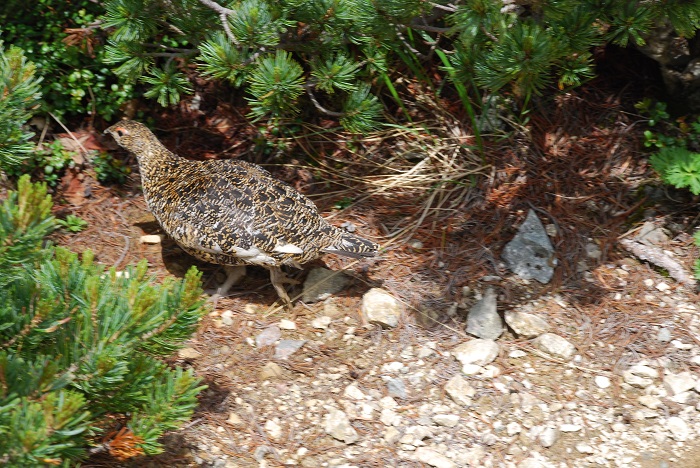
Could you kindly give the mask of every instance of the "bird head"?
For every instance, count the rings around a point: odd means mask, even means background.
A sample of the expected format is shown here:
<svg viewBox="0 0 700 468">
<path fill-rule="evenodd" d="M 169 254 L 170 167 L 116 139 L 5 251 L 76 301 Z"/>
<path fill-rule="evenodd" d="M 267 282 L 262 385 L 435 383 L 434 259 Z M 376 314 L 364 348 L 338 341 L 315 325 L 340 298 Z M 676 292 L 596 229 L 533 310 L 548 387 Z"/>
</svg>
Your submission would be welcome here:
<svg viewBox="0 0 700 468">
<path fill-rule="evenodd" d="M 109 127 L 103 132 L 111 134 L 119 145 L 138 156 L 143 154 L 150 149 L 153 142 L 158 143 L 158 141 L 151 131 L 144 125 L 138 122 L 128 120 L 124 120 Z"/>
</svg>

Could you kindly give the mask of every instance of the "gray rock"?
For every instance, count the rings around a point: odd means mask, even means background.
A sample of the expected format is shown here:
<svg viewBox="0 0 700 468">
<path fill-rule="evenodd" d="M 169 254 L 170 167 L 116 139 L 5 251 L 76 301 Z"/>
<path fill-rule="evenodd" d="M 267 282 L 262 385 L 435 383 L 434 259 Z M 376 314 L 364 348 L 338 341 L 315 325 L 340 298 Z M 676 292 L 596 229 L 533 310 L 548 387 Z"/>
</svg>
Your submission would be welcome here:
<svg viewBox="0 0 700 468">
<path fill-rule="evenodd" d="M 476 391 L 465 379 L 458 375 L 450 379 L 445 386 L 445 391 L 452 400 L 459 404 L 469 407 L 472 406 L 473 401 L 472 399 L 476 393 Z"/>
<path fill-rule="evenodd" d="M 657 340 L 661 342 L 667 342 L 671 341 L 672 337 L 672 333 L 670 329 L 664 327 L 659 330 L 657 336 Z"/>
<path fill-rule="evenodd" d="M 387 381 L 387 389 L 390 396 L 403 399 L 407 399 L 407 392 L 406 387 L 402 379 L 398 378 L 392 378 Z"/>
<path fill-rule="evenodd" d="M 479 366 L 483 366 L 488 364 L 495 360 L 499 353 L 499 346 L 494 340 L 476 339 L 461 344 L 452 350 L 452 354 L 464 365 L 474 364 Z"/>
<path fill-rule="evenodd" d="M 497 312 L 497 305 L 496 294 L 493 288 L 487 288 L 482 299 L 475 303 L 468 314 L 467 321 L 466 332 L 480 338 L 493 340 L 499 337 L 503 332 L 503 324 L 501 318 Z"/>
<path fill-rule="evenodd" d="M 302 301 L 306 303 L 311 303 L 321 301 L 326 299 L 332 295 L 343 290 L 347 286 L 349 279 L 343 272 L 337 272 L 324 268 L 314 268 L 309 273 L 303 284 Z"/>
<path fill-rule="evenodd" d="M 332 407 L 329 412 L 325 417 L 324 426 L 325 431 L 334 438 L 347 444 L 351 444 L 357 441 L 359 438 L 357 431 L 352 427 L 346 413 Z"/>
<path fill-rule="evenodd" d="M 519 337 L 533 338 L 548 332 L 551 327 L 544 319 L 537 315 L 519 311 L 505 311 L 505 321 Z"/>
<path fill-rule="evenodd" d="M 280 340 L 275 349 L 274 359 L 288 359 L 291 355 L 302 347 L 306 342 L 306 340 L 292 340 L 286 339 L 284 340 Z"/>
<path fill-rule="evenodd" d="M 553 356 L 567 360 L 573 357 L 576 351 L 576 347 L 564 338 L 552 333 L 546 333 L 539 336 L 532 343 L 539 349 Z"/>
<path fill-rule="evenodd" d="M 557 261 L 555 257 L 555 253 L 550 240 L 541 222 L 532 208 L 515 236 L 505 247 L 502 256 L 509 268 L 516 274 L 524 279 L 535 279 L 542 283 L 548 283 L 552 278 Z"/>
<path fill-rule="evenodd" d="M 690 372 L 682 372 L 677 374 L 670 374 L 664 377 L 663 383 L 665 388 L 670 396 L 674 396 L 693 389 L 697 383 L 697 377 Z"/>
<path fill-rule="evenodd" d="M 434 450 L 424 447 L 418 447 L 414 452 L 416 460 L 420 462 L 436 468 L 456 468 L 456 464 L 443 455 Z"/>
<path fill-rule="evenodd" d="M 380 288 L 373 288 L 363 295 L 361 306 L 361 311 L 363 315 L 369 323 L 378 324 L 384 328 L 393 327 L 397 327 L 401 312 L 401 307 L 399 301 L 386 291 Z"/>
<path fill-rule="evenodd" d="M 256 336 L 255 341 L 257 347 L 259 348 L 271 345 L 278 341 L 281 337 L 281 332 L 280 328 L 276 325 L 272 325 L 267 327 L 260 333 Z"/>
</svg>

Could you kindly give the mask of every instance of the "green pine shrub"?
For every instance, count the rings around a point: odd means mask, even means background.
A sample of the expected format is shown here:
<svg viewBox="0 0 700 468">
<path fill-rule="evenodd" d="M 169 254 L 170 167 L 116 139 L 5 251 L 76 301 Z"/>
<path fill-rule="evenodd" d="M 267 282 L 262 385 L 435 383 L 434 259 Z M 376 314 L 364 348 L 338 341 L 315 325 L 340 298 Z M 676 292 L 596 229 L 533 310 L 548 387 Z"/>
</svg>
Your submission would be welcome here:
<svg viewBox="0 0 700 468">
<path fill-rule="evenodd" d="M 158 439 L 166 431 L 176 429 L 190 417 L 203 387 L 192 371 L 166 365 L 159 357 L 171 354 L 193 333 L 203 313 L 200 274 L 193 267 L 181 281 L 170 280 L 158 286 L 148 277 L 146 260 L 121 272 L 96 265 L 89 250 L 80 256 L 63 248 L 42 248 L 43 239 L 56 225 L 50 214 L 51 204 L 45 184 L 31 184 L 26 174 L 0 208 L 0 382 L 0 462 L 3 466 L 20 467 L 46 465 L 71 466 L 92 453 L 105 450 L 120 459 L 163 451 Z"/>
<path fill-rule="evenodd" d="M 700 26 L 698 1 L 640 2 L 625 1 L 555 0 L 508 4 L 495 0 L 471 0 L 455 3 L 414 0 L 243 0 L 219 3 L 213 0 L 107 0 L 103 24 L 111 31 L 105 58 L 122 78 L 151 86 L 146 95 L 165 105 L 174 103 L 192 89 L 189 83 L 195 65 L 200 76 L 225 81 L 236 87 L 244 87 L 251 106 L 252 119 L 293 117 L 312 107 L 323 115 L 338 118 L 345 128 L 360 133 L 376 128 L 382 119 L 383 105 L 377 96 L 386 88 L 389 97 L 403 107 L 391 77 L 393 69 L 409 71 L 409 79 L 418 79 L 440 93 L 444 84 L 433 77 L 440 66 L 454 85 L 471 116 L 469 97 L 479 103 L 482 91 L 513 94 L 524 111 L 532 97 L 555 83 L 561 89 L 580 85 L 594 75 L 593 47 L 606 44 L 644 44 L 646 35 L 657 25 L 668 21 L 679 35 L 690 38 Z"/>
<path fill-rule="evenodd" d="M 40 88 L 41 78 L 36 77 L 34 64 L 27 60 L 22 50 L 16 47 L 11 47 L 5 51 L 0 41 L 0 172 L 15 169 L 33 153 L 34 145 L 29 141 L 34 134 L 26 130 L 24 126 L 38 106 L 41 97 Z"/>
</svg>

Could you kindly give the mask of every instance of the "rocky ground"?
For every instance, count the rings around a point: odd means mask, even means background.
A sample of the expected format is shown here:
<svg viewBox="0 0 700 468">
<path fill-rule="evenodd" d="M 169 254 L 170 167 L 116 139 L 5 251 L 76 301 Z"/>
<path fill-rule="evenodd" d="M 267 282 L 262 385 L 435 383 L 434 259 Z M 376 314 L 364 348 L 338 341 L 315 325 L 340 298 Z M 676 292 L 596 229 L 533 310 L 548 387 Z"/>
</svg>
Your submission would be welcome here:
<svg viewBox="0 0 700 468">
<path fill-rule="evenodd" d="M 431 331 L 415 325 L 405 307 L 381 289 L 373 289 L 351 305 L 334 297 L 308 306 L 302 315 L 270 314 L 255 304 L 235 313 L 223 306 L 210 315 L 199 334 L 178 356 L 209 376 L 217 401 L 210 401 L 181 435 L 182 453 L 191 465 L 233 467 L 274 466 L 401 467 L 565 467 L 603 466 L 632 467 L 700 466 L 700 451 L 694 441 L 700 434 L 700 318 L 695 295 L 635 260 L 627 257 L 616 264 L 606 264 L 594 271 L 590 281 L 603 281 L 608 292 L 590 321 L 586 311 L 555 293 L 505 311 L 508 330 L 496 340 L 467 337 L 459 320 Z M 599 337 L 614 333 L 614 343 Z"/>
<path fill-rule="evenodd" d="M 392 134 L 380 140 L 338 142 L 312 155 L 315 167 L 293 160 L 285 166 L 272 161 L 273 172 L 313 198 L 336 225 L 356 226 L 359 233 L 383 243 L 382 256 L 358 263 L 327 256 L 298 275 L 308 285 L 293 289 L 297 301 L 291 312 L 280 309 L 265 270 L 253 268 L 231 296 L 220 300 L 173 362 L 194 368 L 208 387 L 191 422 L 165 439 L 165 455 L 129 462 L 127 466 L 298 467 L 595 467 L 700 467 L 700 318 L 697 291 L 688 273 L 698 254 L 689 235 L 697 224 L 695 201 L 669 195 L 653 181 L 640 148 L 642 127 L 628 110 L 634 100 L 589 87 L 555 100 L 546 118 L 534 113 L 528 131 L 487 149 L 489 168 L 466 151 L 467 134 L 455 120 L 443 120 L 431 133 Z M 60 196 L 69 202 L 56 215 L 76 214 L 88 221 L 88 229 L 78 234 L 58 233 L 53 240 L 77 251 L 93 248 L 98 262 L 120 269 L 145 257 L 155 278 L 181 275 L 194 262 L 170 241 L 148 214 L 135 177 L 128 186 L 109 190 L 75 177 Z M 538 264 L 554 271 L 547 286 L 515 275 L 503 264 L 505 247 L 532 208 L 554 247 Z M 160 133 L 171 148 L 187 156 L 201 156 L 201 143 L 212 140 L 183 132 L 205 131 L 189 122 Z M 199 264 L 209 289 L 222 279 L 214 266 Z M 117 466 L 108 460 L 90 460 L 85 466 Z M 354 208 L 337 211 L 334 205 L 349 199 Z M 353 178 L 332 170 L 335 166 L 356 171 Z M 320 282 L 332 291 L 311 291 L 308 287 Z M 374 178 L 359 176 L 370 166 Z M 330 277 L 321 266 L 340 273 Z M 670 209 L 658 208 L 670 199 Z"/>
<path fill-rule="evenodd" d="M 291 313 L 275 307 L 265 271 L 253 270 L 233 297 L 220 299 L 195 336 L 176 356 L 177 363 L 195 368 L 209 386 L 191 423 L 166 439 L 167 453 L 154 459 L 133 461 L 130 465 L 240 467 L 577 467 L 596 466 L 656 468 L 700 466 L 700 450 L 695 442 L 700 434 L 700 319 L 696 293 L 629 254 L 585 271 L 586 281 L 598 291 L 594 301 L 574 301 L 563 292 L 532 295 L 536 283 L 511 274 L 483 277 L 474 288 L 463 287 L 460 301 L 451 304 L 449 317 L 429 326 L 431 310 L 414 308 L 383 288 L 372 286 L 362 274 L 368 266 L 358 265 L 331 276 L 324 268 L 310 271 L 299 301 Z M 685 238 L 669 239 L 665 230 L 653 228 L 648 236 L 665 255 L 686 263 L 693 259 Z M 492 339 L 477 338 L 465 332 L 466 317 L 479 309 L 498 314 L 490 330 L 476 330 Z M 167 240 L 152 236 L 139 246 L 148 259 L 182 257 Z M 593 243 L 586 250 L 593 265 L 600 252 Z M 506 297 L 515 290 L 523 292 L 518 298 Z M 259 295 L 250 296 L 257 283 Z"/>
</svg>

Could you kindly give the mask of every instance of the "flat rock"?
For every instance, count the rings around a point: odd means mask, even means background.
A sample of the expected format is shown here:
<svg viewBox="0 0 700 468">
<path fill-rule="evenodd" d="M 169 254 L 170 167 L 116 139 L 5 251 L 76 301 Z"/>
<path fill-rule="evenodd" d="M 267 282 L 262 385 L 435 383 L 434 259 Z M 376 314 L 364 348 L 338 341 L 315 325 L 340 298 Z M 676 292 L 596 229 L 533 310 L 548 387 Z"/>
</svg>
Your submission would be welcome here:
<svg viewBox="0 0 700 468">
<path fill-rule="evenodd" d="M 162 241 L 162 237 L 159 235 L 144 235 L 140 237 L 140 242 L 146 244 L 154 245 L 155 244 L 160 244 Z"/>
<path fill-rule="evenodd" d="M 464 365 L 474 364 L 479 366 L 483 366 L 488 364 L 495 360 L 499 353 L 500 347 L 494 340 L 480 339 L 474 339 L 459 345 L 451 351 L 458 361 Z"/>
<path fill-rule="evenodd" d="M 324 428 L 326 432 L 334 438 L 347 444 L 351 444 L 357 441 L 359 438 L 357 431 L 352 427 L 346 413 L 332 407 L 327 414 L 324 421 Z"/>
<path fill-rule="evenodd" d="M 432 421 L 439 426 L 451 427 L 455 427 L 459 423 L 460 417 L 455 414 L 437 414 L 432 416 Z"/>
<path fill-rule="evenodd" d="M 657 370 L 651 367 L 645 365 L 637 364 L 624 371 L 622 375 L 624 382 L 632 386 L 640 388 L 644 388 L 648 387 L 654 383 L 654 379 L 660 375 Z"/>
<path fill-rule="evenodd" d="M 349 282 L 349 278 L 343 272 L 337 272 L 324 268 L 314 268 L 309 273 L 303 285 L 302 301 L 306 303 L 318 302 L 326 299 L 332 295 L 337 293 L 343 290 Z"/>
<path fill-rule="evenodd" d="M 282 330 L 296 330 L 297 328 L 296 323 L 293 321 L 287 319 L 283 319 L 279 321 L 278 327 Z"/>
<path fill-rule="evenodd" d="M 269 380 L 284 377 L 284 369 L 276 363 L 272 362 L 267 362 L 261 369 L 258 377 L 262 380 Z"/>
<path fill-rule="evenodd" d="M 462 377 L 458 375 L 451 378 L 445 385 L 445 391 L 452 400 L 459 404 L 469 407 L 473 405 L 473 400 L 472 400 L 476 393 L 475 389 Z"/>
<path fill-rule="evenodd" d="M 679 442 L 682 442 L 687 440 L 690 434 L 690 429 L 686 421 L 679 417 L 675 416 L 668 418 L 666 425 L 673 439 Z"/>
<path fill-rule="evenodd" d="M 553 356 L 568 360 L 572 358 L 576 351 L 576 347 L 564 338 L 558 335 L 551 333 L 546 333 L 539 336 L 533 340 L 533 344 L 540 350 Z"/>
<path fill-rule="evenodd" d="M 416 460 L 420 462 L 436 468 L 456 468 L 457 465 L 445 456 L 435 451 L 425 447 L 418 447 L 414 453 Z"/>
<path fill-rule="evenodd" d="M 384 328 L 397 327 L 401 312 L 401 307 L 399 301 L 386 291 L 380 288 L 373 288 L 363 295 L 361 306 L 361 311 L 366 320 L 370 323 L 374 324 L 378 324 Z"/>
<path fill-rule="evenodd" d="M 291 355 L 302 347 L 306 342 L 306 340 L 295 340 L 286 339 L 280 340 L 275 348 L 274 359 L 288 359 Z"/>
<path fill-rule="evenodd" d="M 519 311 L 505 311 L 505 320 L 509 327 L 519 336 L 526 338 L 533 338 L 543 334 L 549 331 L 551 327 L 544 319 L 537 315 Z"/>
<path fill-rule="evenodd" d="M 515 236 L 504 248 L 502 256 L 509 268 L 517 275 L 524 279 L 534 279 L 545 284 L 551 280 L 557 261 L 555 257 L 555 253 L 548 235 L 534 210 L 530 209 L 526 218 Z"/>
<path fill-rule="evenodd" d="M 501 318 L 497 312 L 497 297 L 493 288 L 487 288 L 482 299 L 475 303 L 470 310 L 467 319 L 466 332 L 480 338 L 494 340 L 500 336 L 503 332 L 503 324 Z"/>
<path fill-rule="evenodd" d="M 320 329 L 326 329 L 331 324 L 332 320 L 332 318 L 328 316 L 321 316 L 316 318 L 311 321 L 311 325 L 313 328 Z"/>
<path fill-rule="evenodd" d="M 677 395 L 692 389 L 696 386 L 698 378 L 690 372 L 682 372 L 677 374 L 670 374 L 664 377 L 663 381 L 664 387 L 671 396 Z"/>
<path fill-rule="evenodd" d="M 392 378 L 387 381 L 387 388 L 388 394 L 392 397 L 404 399 L 408 398 L 407 397 L 407 392 L 405 384 L 402 379 L 398 378 Z"/>
<path fill-rule="evenodd" d="M 276 325 L 272 325 L 267 327 L 260 333 L 256 336 L 255 341 L 256 347 L 261 348 L 261 347 L 270 346 L 278 341 L 281 337 L 281 332 L 280 328 Z"/>
<path fill-rule="evenodd" d="M 183 348 L 179 350 L 178 351 L 178 357 L 182 358 L 183 359 L 195 359 L 201 356 L 202 354 L 198 351 L 193 348 Z"/>
</svg>

